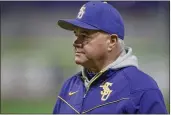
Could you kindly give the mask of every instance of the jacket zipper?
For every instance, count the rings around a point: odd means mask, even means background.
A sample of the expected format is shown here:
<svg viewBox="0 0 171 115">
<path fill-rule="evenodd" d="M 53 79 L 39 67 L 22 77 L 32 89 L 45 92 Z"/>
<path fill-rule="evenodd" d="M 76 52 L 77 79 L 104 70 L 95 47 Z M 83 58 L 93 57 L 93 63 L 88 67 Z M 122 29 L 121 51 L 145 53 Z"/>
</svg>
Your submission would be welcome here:
<svg viewBox="0 0 171 115">
<path fill-rule="evenodd" d="M 81 108 L 81 112 L 80 113 L 84 112 L 83 111 L 83 107 L 85 99 L 89 90 L 92 83 L 103 74 L 106 70 L 102 71 L 96 75 L 94 80 L 89 83 L 88 87 L 85 87 L 85 84 L 84 87 L 86 90 L 83 96 L 82 107 Z"/>
<path fill-rule="evenodd" d="M 86 90 L 83 96 L 83 101 L 82 102 L 80 114 L 83 112 L 83 107 L 86 96 L 88 91 L 87 90 L 85 86 L 84 85 L 84 90 Z"/>
</svg>

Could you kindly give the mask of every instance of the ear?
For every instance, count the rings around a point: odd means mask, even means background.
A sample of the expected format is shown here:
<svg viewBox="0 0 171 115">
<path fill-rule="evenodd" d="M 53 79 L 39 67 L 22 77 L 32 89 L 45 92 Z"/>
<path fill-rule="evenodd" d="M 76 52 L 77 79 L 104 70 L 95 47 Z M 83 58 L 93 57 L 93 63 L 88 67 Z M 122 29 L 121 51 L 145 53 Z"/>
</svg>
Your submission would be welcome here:
<svg viewBox="0 0 171 115">
<path fill-rule="evenodd" d="M 108 50 L 108 51 L 112 51 L 113 47 L 115 47 L 118 41 L 118 36 L 115 34 L 114 34 L 110 35 L 109 43 Z"/>
</svg>

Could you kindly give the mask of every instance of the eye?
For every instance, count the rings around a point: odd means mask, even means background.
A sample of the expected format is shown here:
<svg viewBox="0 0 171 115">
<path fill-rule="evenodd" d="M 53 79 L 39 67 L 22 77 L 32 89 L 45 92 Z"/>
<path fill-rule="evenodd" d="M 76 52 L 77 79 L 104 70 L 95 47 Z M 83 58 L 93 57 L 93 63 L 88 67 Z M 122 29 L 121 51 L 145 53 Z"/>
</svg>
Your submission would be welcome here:
<svg viewBox="0 0 171 115">
<path fill-rule="evenodd" d="M 85 34 L 80 34 L 76 36 L 83 40 L 87 39 L 89 37 Z"/>
<path fill-rule="evenodd" d="M 80 35 L 81 37 L 81 38 L 85 39 L 87 36 L 83 34 L 84 35 Z"/>
</svg>

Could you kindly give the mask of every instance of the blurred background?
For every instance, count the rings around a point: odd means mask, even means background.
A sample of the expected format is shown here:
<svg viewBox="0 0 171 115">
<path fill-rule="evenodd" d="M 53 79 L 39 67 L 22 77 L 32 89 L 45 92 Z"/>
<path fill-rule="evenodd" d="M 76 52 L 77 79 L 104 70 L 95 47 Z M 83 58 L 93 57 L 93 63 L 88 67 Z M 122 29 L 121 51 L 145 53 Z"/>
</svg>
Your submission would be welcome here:
<svg viewBox="0 0 171 115">
<path fill-rule="evenodd" d="M 74 37 L 73 33 L 62 29 L 55 25 L 59 19 L 68 18 L 75 18 L 80 8 L 86 1 L 66 2 L 55 1 L 51 2 L 19 1 L 17 2 L 0 2 L 1 6 L 1 113 L 52 113 L 53 108 L 56 101 L 56 98 L 63 83 L 66 79 L 80 70 L 80 67 L 75 64 L 72 44 Z M 112 1 L 114 2 L 108 2 L 118 9 L 123 17 L 125 24 L 125 41 L 126 45 L 132 47 L 134 54 L 139 58 L 139 67 L 154 78 L 158 84 L 164 96 L 165 102 L 169 112 L 169 104 L 170 100 L 169 91 L 169 56 L 170 30 L 169 26 L 170 8 L 169 1 L 152 1 L 154 2 L 147 1 L 139 2 L 141 1 L 121 2 Z"/>
</svg>

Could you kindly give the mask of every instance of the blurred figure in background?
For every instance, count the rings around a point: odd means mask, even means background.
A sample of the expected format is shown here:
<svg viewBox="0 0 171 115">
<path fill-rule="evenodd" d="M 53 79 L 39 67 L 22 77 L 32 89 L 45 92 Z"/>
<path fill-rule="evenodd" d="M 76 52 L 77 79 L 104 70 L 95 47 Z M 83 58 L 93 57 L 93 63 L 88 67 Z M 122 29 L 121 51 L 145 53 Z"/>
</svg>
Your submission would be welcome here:
<svg viewBox="0 0 171 115">
<path fill-rule="evenodd" d="M 137 57 L 132 54 L 132 48 L 124 46 L 124 25 L 123 20 L 121 16 L 118 11 L 109 4 L 105 2 L 88 2 L 82 6 L 78 14 L 76 19 L 59 20 L 58 25 L 64 29 L 73 31 L 76 37 L 76 39 L 73 44 L 75 51 L 75 63 L 83 67 L 82 71 L 74 75 L 65 82 L 58 97 L 53 113 L 55 114 L 58 113 L 71 113 L 73 114 L 78 113 L 95 114 L 99 113 L 110 114 L 122 114 L 126 113 L 131 114 L 150 114 L 161 113 L 159 114 L 167 113 L 166 107 L 164 101 L 163 96 L 157 84 L 153 78 L 141 71 L 138 67 Z"/>
</svg>

